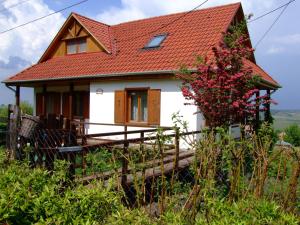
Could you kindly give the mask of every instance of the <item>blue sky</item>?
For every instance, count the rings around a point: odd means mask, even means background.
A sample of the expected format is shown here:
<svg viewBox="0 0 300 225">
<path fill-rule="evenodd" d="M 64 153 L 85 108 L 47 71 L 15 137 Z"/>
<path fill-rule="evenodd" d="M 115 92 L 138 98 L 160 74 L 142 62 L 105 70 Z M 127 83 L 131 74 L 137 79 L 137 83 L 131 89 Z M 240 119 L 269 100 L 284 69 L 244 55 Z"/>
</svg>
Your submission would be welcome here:
<svg viewBox="0 0 300 225">
<path fill-rule="evenodd" d="M 183 11 L 187 11 L 204 1 L 190 0 L 153 0 L 149 1 L 145 0 L 90 0 L 82 4 L 73 8 L 45 19 L 2 35 L 0 35 L 0 81 L 15 73 L 37 62 L 37 61 L 69 14 L 73 11 L 108 24 L 114 24 L 127 21 Z M 274 94 L 274 98 L 279 104 L 272 108 L 283 109 L 300 109 L 300 99 L 299 95 L 300 73 L 300 0 L 291 3 L 283 15 L 263 41 L 258 46 L 255 52 L 257 63 L 278 81 L 283 87 Z M 10 28 L 42 16 L 80 1 L 81 0 L 30 0 L 18 6 L 3 11 L 2 9 L 7 8 L 24 0 L 0 0 L 0 32 Z M 254 18 L 287 2 L 289 0 L 242 0 L 242 2 L 245 14 L 254 13 Z M 250 24 L 249 29 L 252 42 L 254 46 L 281 11 L 274 13 Z M 1 84 L 0 87 L 0 104 L 14 103 L 13 93 Z M 235 2 L 234 0 L 210 0 L 201 8 Z M 32 90 L 21 88 L 22 100 L 27 100 L 32 102 L 33 98 Z"/>
</svg>

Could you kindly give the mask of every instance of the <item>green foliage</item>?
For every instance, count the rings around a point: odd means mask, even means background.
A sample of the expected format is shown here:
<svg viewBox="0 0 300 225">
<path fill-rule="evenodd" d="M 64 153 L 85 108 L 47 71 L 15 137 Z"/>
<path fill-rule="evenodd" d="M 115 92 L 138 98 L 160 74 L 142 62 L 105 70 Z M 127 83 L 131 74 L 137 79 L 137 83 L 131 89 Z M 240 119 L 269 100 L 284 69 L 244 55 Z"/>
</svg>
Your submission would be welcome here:
<svg viewBox="0 0 300 225">
<path fill-rule="evenodd" d="M 8 114 L 7 116 L 8 113 L 8 110 L 7 105 L 1 104 L 0 107 L 0 117 L 1 117 L 7 118 Z"/>
<path fill-rule="evenodd" d="M 63 161 L 57 161 L 55 164 L 55 170 L 52 174 L 40 168 L 32 169 L 25 163 L 13 162 L 9 164 L 4 160 L 5 157 L 2 151 L 0 163 L 0 223 L 15 224 L 84 224 L 97 224 L 103 221 L 109 215 L 113 212 L 117 211 L 121 204 L 119 196 L 113 191 L 111 186 L 105 187 L 100 183 L 92 183 L 93 188 L 89 188 L 79 185 L 73 187 L 68 184 L 66 173 L 68 165 Z"/>
<path fill-rule="evenodd" d="M 20 104 L 20 106 L 22 113 L 30 115 L 33 115 L 33 106 L 27 101 L 22 101 Z M 3 104 L 1 105 L 0 106 L 0 117 L 2 117 L 7 118 L 8 114 L 8 106 Z"/>
<path fill-rule="evenodd" d="M 30 103 L 26 101 L 22 101 L 20 104 L 20 107 L 23 114 L 33 115 L 33 107 Z"/>
<path fill-rule="evenodd" d="M 129 225 L 133 224 L 138 225 L 147 225 L 156 224 L 155 220 L 154 220 L 151 218 L 149 216 L 143 209 L 134 209 L 130 210 L 124 207 L 123 206 L 121 210 L 114 213 L 106 220 L 107 224 L 118 225 Z"/>
<path fill-rule="evenodd" d="M 274 146 L 278 139 L 278 133 L 275 131 L 273 125 L 272 127 L 272 123 L 264 122 L 260 125 L 260 127 L 258 131 L 258 135 L 263 142 L 271 142 L 270 145 L 270 152 L 271 152 Z"/>
<path fill-rule="evenodd" d="M 120 161 L 116 161 L 116 165 L 115 166 L 112 157 L 112 153 L 111 151 L 104 148 L 100 148 L 98 149 L 97 149 L 93 152 L 89 153 L 86 157 L 87 162 L 91 171 L 87 171 L 88 173 L 93 172 L 93 173 L 98 172 L 104 172 L 112 170 L 116 166 L 117 168 L 120 167 Z"/>
<path fill-rule="evenodd" d="M 294 145 L 295 146 L 300 146 L 300 127 L 296 124 L 292 124 L 294 125 L 291 125 L 285 129 L 285 130 L 286 136 L 285 134 L 284 140 Z"/>
<path fill-rule="evenodd" d="M 215 225 L 244 224 L 255 224 L 259 225 L 266 224 L 299 224 L 300 220 L 295 216 L 291 214 L 285 213 L 275 202 L 263 200 L 264 199 L 259 200 L 250 198 L 238 201 L 239 202 L 230 203 L 224 200 L 219 200 L 214 198 L 212 199 L 208 199 L 202 210 L 198 215 L 196 219 L 196 224 L 211 224 Z"/>
<path fill-rule="evenodd" d="M 227 43 L 225 44 L 231 48 L 236 46 L 234 46 L 234 45 L 237 39 L 241 37 L 241 36 L 246 34 L 247 32 L 247 22 L 248 21 L 244 20 L 243 21 L 235 25 L 230 26 L 229 31 L 228 33 L 224 35 L 224 42 Z"/>
</svg>

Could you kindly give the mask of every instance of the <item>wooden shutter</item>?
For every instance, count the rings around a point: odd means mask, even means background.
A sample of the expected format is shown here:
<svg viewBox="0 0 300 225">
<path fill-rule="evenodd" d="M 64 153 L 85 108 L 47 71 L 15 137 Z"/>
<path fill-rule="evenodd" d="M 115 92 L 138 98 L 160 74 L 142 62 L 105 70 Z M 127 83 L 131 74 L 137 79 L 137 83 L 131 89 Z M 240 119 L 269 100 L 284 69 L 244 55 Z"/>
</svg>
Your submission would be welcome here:
<svg viewBox="0 0 300 225">
<path fill-rule="evenodd" d="M 115 93 L 114 111 L 114 122 L 117 123 L 121 123 L 121 124 L 125 123 L 125 93 L 127 93 L 123 90 L 116 90 Z"/>
<path fill-rule="evenodd" d="M 84 119 L 88 119 L 89 117 L 89 113 L 90 103 L 89 105 L 90 97 L 89 92 L 84 92 L 82 93 L 83 97 L 83 117 Z"/>
<path fill-rule="evenodd" d="M 37 116 L 41 116 L 43 113 L 43 94 L 41 93 L 37 93 L 36 96 L 36 103 L 35 101 L 36 107 L 36 114 Z"/>
<path fill-rule="evenodd" d="M 149 89 L 148 92 L 148 121 L 149 125 L 160 125 L 160 104 L 161 90 L 157 89 Z"/>
<path fill-rule="evenodd" d="M 70 108 L 69 97 L 69 93 L 63 93 L 63 97 L 62 108 L 62 115 L 67 118 L 69 118 L 70 114 Z"/>
</svg>

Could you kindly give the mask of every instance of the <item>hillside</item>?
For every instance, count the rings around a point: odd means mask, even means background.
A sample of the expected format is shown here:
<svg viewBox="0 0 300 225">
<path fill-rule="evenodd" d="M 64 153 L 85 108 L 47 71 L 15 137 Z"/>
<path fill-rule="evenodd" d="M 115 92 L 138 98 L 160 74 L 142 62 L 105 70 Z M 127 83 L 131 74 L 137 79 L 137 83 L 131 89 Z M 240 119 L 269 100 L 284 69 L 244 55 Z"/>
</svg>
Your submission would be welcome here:
<svg viewBox="0 0 300 225">
<path fill-rule="evenodd" d="M 274 119 L 274 127 L 276 130 L 280 130 L 284 129 L 288 126 L 292 124 L 296 124 L 300 125 L 300 110 L 272 110 L 272 115 Z"/>
</svg>

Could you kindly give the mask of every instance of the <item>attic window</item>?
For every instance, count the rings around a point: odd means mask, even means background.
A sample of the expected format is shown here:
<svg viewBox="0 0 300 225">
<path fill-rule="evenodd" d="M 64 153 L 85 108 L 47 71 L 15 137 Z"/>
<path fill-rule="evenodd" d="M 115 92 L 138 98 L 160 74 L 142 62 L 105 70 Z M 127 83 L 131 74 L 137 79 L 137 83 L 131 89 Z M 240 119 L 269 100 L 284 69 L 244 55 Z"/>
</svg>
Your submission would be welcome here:
<svg viewBox="0 0 300 225">
<path fill-rule="evenodd" d="M 74 54 L 79 53 L 86 52 L 87 48 L 86 40 L 85 38 L 81 38 L 79 39 L 75 39 L 67 41 L 67 54 Z"/>
<path fill-rule="evenodd" d="M 167 35 L 168 34 L 163 34 L 155 36 L 148 42 L 148 44 L 143 48 L 155 48 L 160 47 L 161 43 L 166 39 Z"/>
</svg>

